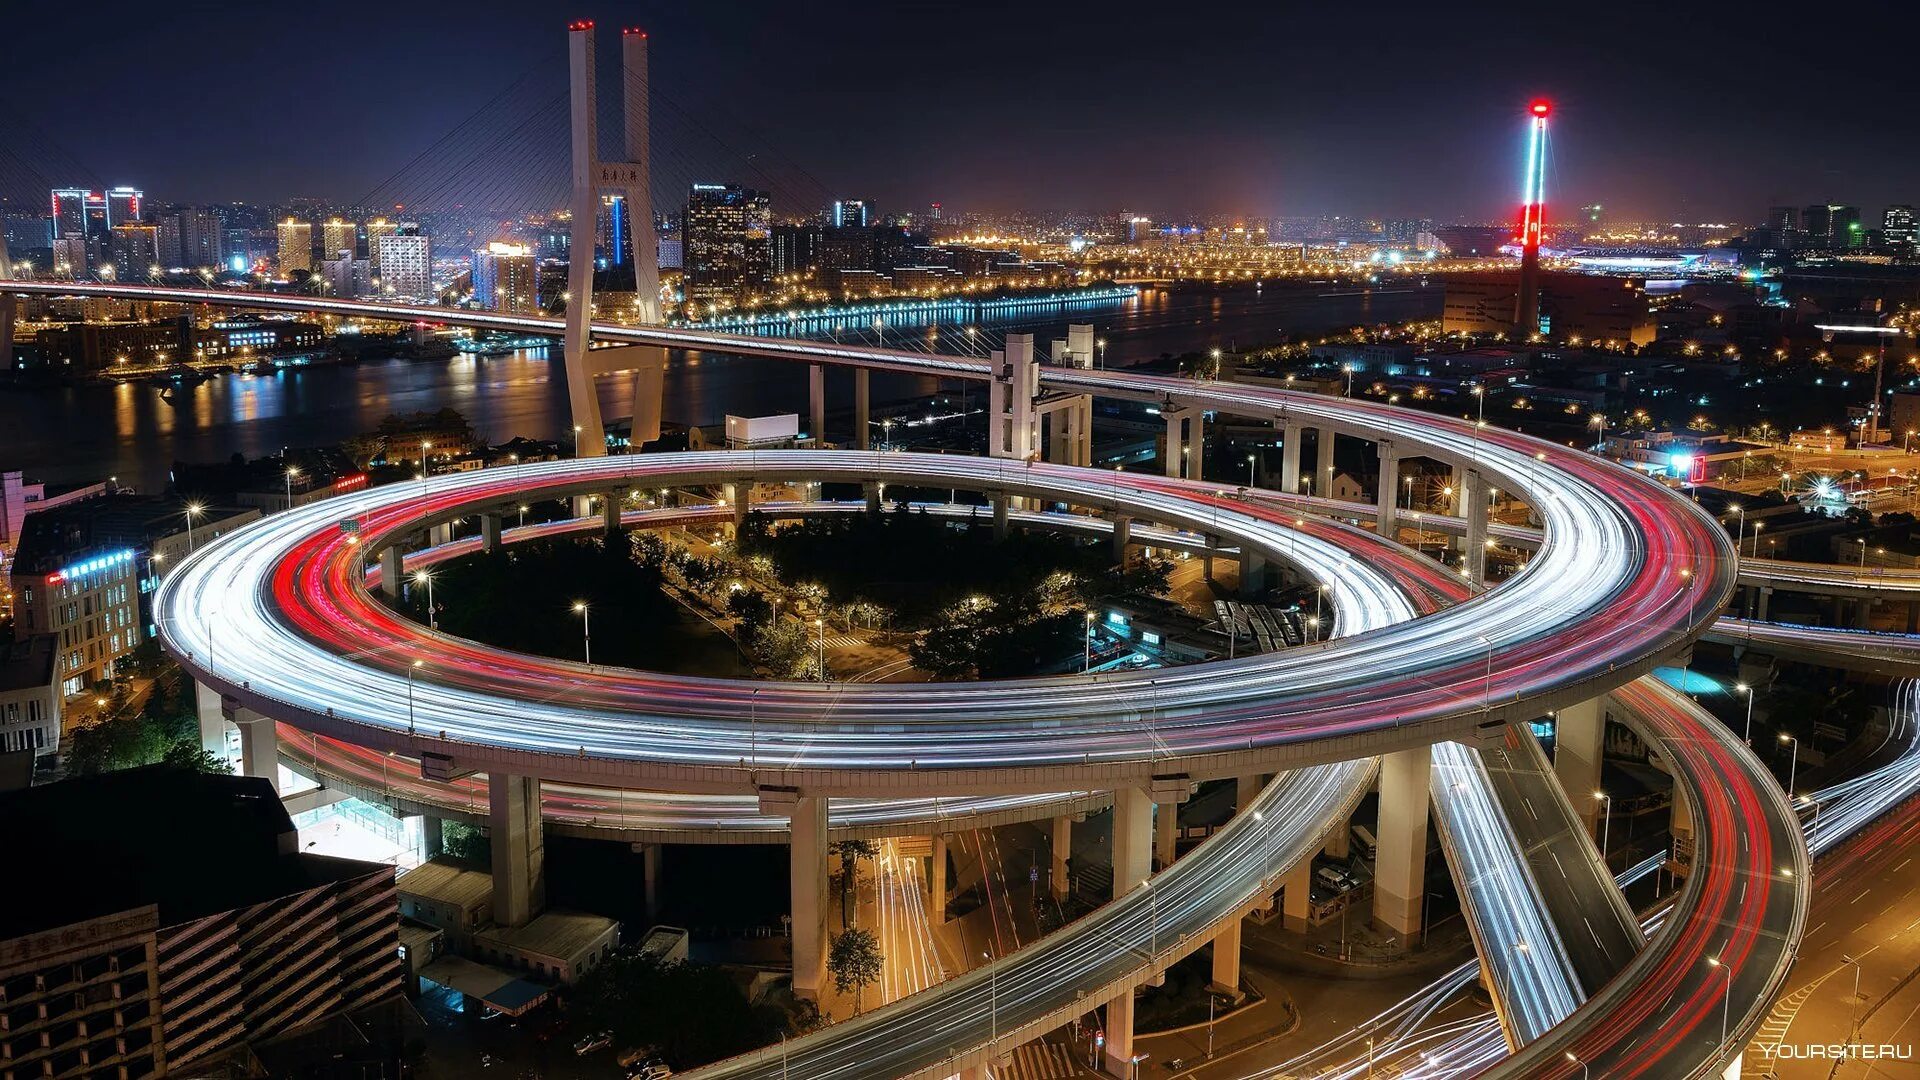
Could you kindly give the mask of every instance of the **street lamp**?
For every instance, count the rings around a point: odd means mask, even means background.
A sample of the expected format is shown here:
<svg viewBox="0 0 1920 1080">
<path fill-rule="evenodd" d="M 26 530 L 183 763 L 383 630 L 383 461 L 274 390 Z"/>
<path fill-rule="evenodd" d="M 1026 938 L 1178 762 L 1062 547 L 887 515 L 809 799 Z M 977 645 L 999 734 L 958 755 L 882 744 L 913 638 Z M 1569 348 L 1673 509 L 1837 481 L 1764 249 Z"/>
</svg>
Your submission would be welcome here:
<svg viewBox="0 0 1920 1080">
<path fill-rule="evenodd" d="M 1607 863 L 1609 847 L 1609 843 L 1611 808 L 1611 796 L 1602 791 L 1595 791 L 1595 798 L 1602 801 L 1604 808 L 1603 831 L 1600 850 L 1603 866 Z"/>
<path fill-rule="evenodd" d="M 1726 965 L 1717 957 L 1708 957 L 1707 961 L 1710 966 L 1724 971 L 1726 979 L 1726 993 L 1723 999 L 1723 1020 L 1721 1037 L 1720 1041 L 1722 1045 L 1726 1044 L 1731 992 L 1732 971 L 1730 966 Z"/>
<path fill-rule="evenodd" d="M 1571 1051 L 1565 1051 L 1565 1057 L 1569 1062 L 1580 1066 L 1583 1072 L 1583 1080 L 1590 1080 L 1590 1069 L 1588 1065 L 1580 1059 Z"/>
<path fill-rule="evenodd" d="M 1477 419 L 1477 424 L 1484 425 L 1484 412 L 1485 390 L 1483 385 L 1476 385 L 1472 387 L 1471 392 L 1476 399 L 1478 412 Z"/>
<path fill-rule="evenodd" d="M 204 513 L 204 504 L 193 502 L 187 504 L 184 509 L 184 514 L 186 521 L 190 555 L 194 549 L 193 524 L 195 518 Z"/>
<path fill-rule="evenodd" d="M 580 437 L 582 430 L 582 425 L 575 424 L 573 427 L 573 433 L 575 437 L 575 456 L 577 459 L 580 455 Z"/>
<path fill-rule="evenodd" d="M 1255 473 L 1256 455 L 1252 454 L 1248 454 L 1246 458 L 1246 462 L 1248 470 L 1248 482 L 1247 486 L 1251 488 L 1255 486 Z"/>
<path fill-rule="evenodd" d="M 1747 703 L 1744 733 L 1744 739 L 1748 746 L 1751 746 L 1751 726 L 1753 714 L 1755 688 L 1743 683 L 1736 683 L 1736 690 L 1747 694 Z"/>
<path fill-rule="evenodd" d="M 824 623 L 822 619 L 816 617 L 814 623 L 817 632 L 818 652 L 818 663 L 822 682 L 826 681 L 827 668 L 824 657 Z"/>
<path fill-rule="evenodd" d="M 428 609 L 430 630 L 437 630 L 437 617 L 435 606 L 433 585 L 434 575 L 423 569 L 415 572 L 412 578 L 416 585 L 424 585 L 427 590 L 428 598 L 427 605 Z"/>
<path fill-rule="evenodd" d="M 1790 770 L 1789 779 L 1786 790 L 1790 797 L 1793 790 L 1797 771 L 1797 764 L 1798 742 L 1797 738 L 1783 732 L 1779 737 L 1781 742 L 1791 743 L 1793 748 L 1790 763 Z"/>
<path fill-rule="evenodd" d="M 1090 668 L 1091 633 L 1094 622 L 1094 613 L 1088 610 L 1085 614 L 1085 637 L 1083 649 L 1083 674 L 1089 673 Z"/>
<path fill-rule="evenodd" d="M 417 659 L 411 663 L 407 673 L 408 679 L 408 707 L 409 735 L 415 734 L 414 689 L 414 679 L 417 671 L 425 661 Z"/>
<path fill-rule="evenodd" d="M 584 662 L 591 668 L 590 629 L 590 605 L 583 601 L 575 601 L 572 609 L 583 617 L 583 648 Z"/>
<path fill-rule="evenodd" d="M 292 479 L 300 474 L 300 470 L 297 467 L 289 466 L 285 472 L 287 507 L 290 511 L 293 507 L 293 502 L 291 492 L 291 483 Z"/>
</svg>

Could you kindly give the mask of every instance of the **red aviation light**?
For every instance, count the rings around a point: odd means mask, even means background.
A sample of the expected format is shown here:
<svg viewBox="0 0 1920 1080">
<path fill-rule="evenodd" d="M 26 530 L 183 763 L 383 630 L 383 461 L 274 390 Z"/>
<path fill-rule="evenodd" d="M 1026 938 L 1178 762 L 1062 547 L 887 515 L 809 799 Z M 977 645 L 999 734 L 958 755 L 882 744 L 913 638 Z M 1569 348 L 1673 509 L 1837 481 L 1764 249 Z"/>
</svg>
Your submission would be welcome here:
<svg viewBox="0 0 1920 1080">
<path fill-rule="evenodd" d="M 594 22 L 590 20 L 576 20 L 568 24 L 568 30 L 576 32 L 592 30 L 594 27 Z"/>
<path fill-rule="evenodd" d="M 1533 116 L 1544 118 L 1550 114 L 1551 108 L 1551 103 L 1543 99 L 1538 99 L 1533 102 L 1529 108 Z"/>
</svg>

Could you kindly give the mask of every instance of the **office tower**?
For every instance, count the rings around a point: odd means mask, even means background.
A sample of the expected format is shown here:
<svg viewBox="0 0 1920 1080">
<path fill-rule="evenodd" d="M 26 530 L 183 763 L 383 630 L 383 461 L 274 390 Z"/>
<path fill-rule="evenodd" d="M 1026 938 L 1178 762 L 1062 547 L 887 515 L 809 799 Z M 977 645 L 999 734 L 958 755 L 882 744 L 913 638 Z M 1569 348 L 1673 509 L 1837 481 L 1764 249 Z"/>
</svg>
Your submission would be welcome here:
<svg viewBox="0 0 1920 1080">
<path fill-rule="evenodd" d="M 782 224 L 772 229 L 772 247 L 773 269 L 776 274 L 794 274 L 815 268 L 818 264 L 823 231 L 820 226 L 811 224 Z"/>
<path fill-rule="evenodd" d="M 278 242 L 277 257 L 279 272 L 283 278 L 296 271 L 310 271 L 312 267 L 312 227 L 310 223 L 289 217 L 278 225 Z"/>
<path fill-rule="evenodd" d="M 357 257 L 351 249 L 344 249 L 331 258 L 324 259 L 320 262 L 318 275 L 324 292 L 328 295 L 347 297 L 368 295 L 373 292 L 368 260 Z"/>
<path fill-rule="evenodd" d="M 630 232 L 627 221 L 625 199 L 621 194 L 601 194 L 601 209 L 597 222 L 596 258 L 603 260 L 607 267 L 625 265 L 631 261 L 630 244 Z"/>
<path fill-rule="evenodd" d="M 381 269 L 378 249 L 380 237 L 393 235 L 398 231 L 399 225 L 382 217 L 368 221 L 365 226 L 365 231 L 370 268 L 377 277 Z"/>
<path fill-rule="evenodd" d="M 112 188 L 106 192 L 104 197 L 107 227 L 144 220 L 142 208 L 143 191 L 124 185 Z"/>
<path fill-rule="evenodd" d="M 739 185 L 692 184 L 684 222 L 683 275 L 685 297 L 689 304 L 739 300 L 748 291 L 770 285 L 772 269 L 770 206 L 766 195 Z"/>
<path fill-rule="evenodd" d="M 183 210 L 178 216 L 182 254 L 181 265 L 196 269 L 207 267 L 219 268 L 225 264 L 224 224 L 214 211 L 204 208 Z"/>
<path fill-rule="evenodd" d="M 185 267 L 186 263 L 184 256 L 183 235 L 183 228 L 180 216 L 176 214 L 169 214 L 155 219 L 152 223 L 157 230 L 158 262 L 165 268 Z"/>
<path fill-rule="evenodd" d="M 1802 233 L 1808 246 L 1822 249 L 1835 250 L 1861 246 L 1864 240 L 1858 207 L 1838 204 L 1818 204 L 1807 206 L 1802 213 Z"/>
<path fill-rule="evenodd" d="M 123 281 L 150 280 L 159 276 L 156 271 L 161 265 L 158 242 L 158 229 L 155 224 L 146 222 L 130 222 L 113 226 L 110 232 L 111 259 L 118 278 Z"/>
<path fill-rule="evenodd" d="M 381 295 L 430 302 L 436 295 L 431 276 L 431 252 L 429 238 L 416 223 L 400 223 L 393 233 L 379 237 L 378 275 Z"/>
<path fill-rule="evenodd" d="M 943 221 L 943 208 L 941 203 L 937 202 L 932 202 L 929 208 L 929 217 L 931 222 L 936 223 Z"/>
<path fill-rule="evenodd" d="M 51 193 L 52 223 L 51 239 L 58 240 L 84 236 L 87 230 L 87 212 L 90 193 L 85 189 L 53 189 Z M 104 199 L 100 206 L 104 214 Z"/>
<path fill-rule="evenodd" d="M 1911 248 L 1920 237 L 1920 232 L 1916 228 L 1916 218 L 1915 209 L 1908 205 L 1892 205 L 1884 208 L 1882 228 L 1884 241 L 1889 247 Z"/>
<path fill-rule="evenodd" d="M 868 200 L 837 200 L 831 206 L 829 216 L 829 224 L 837 228 L 865 228 L 875 224 L 873 207 Z"/>
<path fill-rule="evenodd" d="M 335 217 L 325 222 L 322 227 L 322 242 L 321 253 L 323 258 L 329 260 L 337 260 L 343 250 L 351 257 L 357 250 L 357 234 L 358 228 L 355 223 Z"/>
<path fill-rule="evenodd" d="M 72 280 L 84 277 L 87 272 L 87 247 L 84 235 L 75 235 L 57 239 L 52 242 L 52 259 L 55 278 Z"/>
<path fill-rule="evenodd" d="M 536 261 L 529 246 L 494 240 L 484 249 L 474 251 L 472 259 L 473 302 L 485 310 L 514 314 L 532 314 L 539 310 L 539 298 Z"/>
</svg>

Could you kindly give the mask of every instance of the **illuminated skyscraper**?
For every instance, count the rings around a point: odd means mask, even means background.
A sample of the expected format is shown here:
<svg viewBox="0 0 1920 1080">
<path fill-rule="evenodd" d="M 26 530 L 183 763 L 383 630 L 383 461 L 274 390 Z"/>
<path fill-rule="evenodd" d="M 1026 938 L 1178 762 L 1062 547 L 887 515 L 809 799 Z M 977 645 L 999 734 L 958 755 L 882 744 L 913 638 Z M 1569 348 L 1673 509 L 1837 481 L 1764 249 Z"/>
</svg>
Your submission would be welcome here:
<svg viewBox="0 0 1920 1080">
<path fill-rule="evenodd" d="M 473 253 L 472 264 L 473 299 L 476 304 L 486 310 L 515 314 L 531 314 L 538 311 L 539 303 L 536 261 L 530 248 L 524 245 L 495 241 Z"/>
<path fill-rule="evenodd" d="M 380 292 L 383 296 L 429 301 L 437 297 L 431 276 L 431 249 L 429 239 L 416 223 L 401 223 L 395 232 L 379 238 Z"/>
<path fill-rule="evenodd" d="M 322 225 L 322 256 L 326 259 L 335 261 L 343 251 L 350 255 L 356 250 L 358 228 L 356 223 L 334 217 Z"/>
<path fill-rule="evenodd" d="M 738 186 L 695 183 L 691 188 L 684 222 L 683 275 L 685 298 L 690 303 L 736 301 L 748 292 L 771 284 L 772 266 L 770 205 L 766 194 Z"/>
<path fill-rule="evenodd" d="M 123 281 L 149 280 L 157 277 L 156 269 L 161 263 L 158 242 L 158 227 L 152 223 L 135 221 L 113 226 L 110 232 L 110 250 L 117 277 Z"/>
<path fill-rule="evenodd" d="M 1540 332 L 1539 255 L 1544 223 L 1544 179 L 1548 116 L 1552 108 L 1547 101 L 1535 101 L 1529 106 L 1530 124 L 1526 173 L 1523 185 L 1523 202 L 1518 240 L 1522 249 L 1522 260 L 1514 321 L 1514 332 L 1523 340 Z"/>
<path fill-rule="evenodd" d="M 105 193 L 106 221 L 108 228 L 122 224 L 144 220 L 142 205 L 144 194 L 141 190 L 122 185 L 111 189 Z"/>
<path fill-rule="evenodd" d="M 310 223 L 287 218 L 278 225 L 277 261 L 280 274 L 284 277 L 296 271 L 310 271 L 312 267 L 312 227 Z"/>
<path fill-rule="evenodd" d="M 831 206 L 829 216 L 829 225 L 838 228 L 864 228 L 876 224 L 872 204 L 867 200 L 837 200 Z"/>
<path fill-rule="evenodd" d="M 368 257 L 371 270 L 376 276 L 380 273 L 379 238 L 393 235 L 398 231 L 399 225 L 382 217 L 368 221 L 365 225 L 365 233 L 367 241 Z"/>
<path fill-rule="evenodd" d="M 87 213 L 90 194 L 86 189 L 66 188 L 51 191 L 52 227 L 51 238 L 55 240 L 85 236 L 87 229 Z M 104 199 L 100 206 L 104 214 Z"/>
<path fill-rule="evenodd" d="M 1920 231 L 1917 227 L 1915 209 L 1908 205 L 1892 205 L 1885 208 L 1883 215 L 1882 230 L 1884 242 L 1890 247 L 1911 248 L 1920 237 Z"/>
</svg>

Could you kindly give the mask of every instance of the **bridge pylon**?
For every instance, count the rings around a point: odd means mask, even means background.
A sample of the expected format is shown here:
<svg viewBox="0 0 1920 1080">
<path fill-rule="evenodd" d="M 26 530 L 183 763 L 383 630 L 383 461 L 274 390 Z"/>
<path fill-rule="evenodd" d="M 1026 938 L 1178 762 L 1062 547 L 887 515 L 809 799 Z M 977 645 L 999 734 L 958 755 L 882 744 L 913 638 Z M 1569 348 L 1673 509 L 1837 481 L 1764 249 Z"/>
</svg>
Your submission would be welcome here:
<svg viewBox="0 0 1920 1080">
<path fill-rule="evenodd" d="M 650 114 L 647 35 L 635 27 L 622 30 L 622 80 L 626 161 L 606 162 L 599 158 L 594 24 L 590 20 L 569 23 L 572 178 L 568 292 L 563 349 L 573 423 L 588 437 L 578 440 L 581 456 L 602 456 L 605 452 L 605 426 L 594 387 L 594 376 L 617 366 L 611 356 L 590 363 L 594 259 L 601 194 L 610 193 L 620 197 L 636 284 L 636 307 L 640 323 L 653 324 L 660 322 L 659 279 L 650 186 Z M 620 349 L 617 365 L 635 371 L 632 442 L 636 446 L 659 437 L 664 350 L 653 348 Z"/>
</svg>

